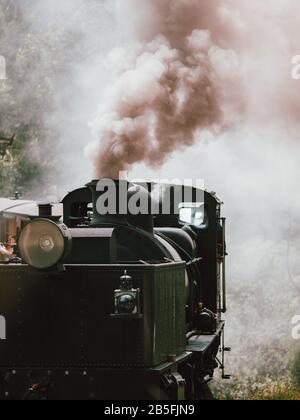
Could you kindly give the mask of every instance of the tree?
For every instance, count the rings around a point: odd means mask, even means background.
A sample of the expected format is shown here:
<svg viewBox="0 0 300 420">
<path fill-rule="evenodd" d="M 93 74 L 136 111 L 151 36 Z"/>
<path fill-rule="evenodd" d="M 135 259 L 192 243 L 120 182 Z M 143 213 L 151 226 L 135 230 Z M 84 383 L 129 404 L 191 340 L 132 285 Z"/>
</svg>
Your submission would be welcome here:
<svg viewBox="0 0 300 420">
<path fill-rule="evenodd" d="M 300 352 L 298 352 L 295 357 L 294 360 L 292 370 L 293 378 L 295 385 L 300 391 Z"/>
<path fill-rule="evenodd" d="M 16 189 L 21 189 L 23 196 L 35 195 L 38 185 L 42 186 L 46 181 L 49 174 L 57 173 L 55 169 L 55 163 L 59 158 L 57 151 L 57 139 L 63 131 L 64 120 L 55 114 L 58 97 L 64 88 L 64 82 L 72 72 L 72 66 L 80 62 L 83 56 L 94 52 L 94 46 L 91 42 L 91 52 L 82 46 L 83 34 L 82 22 L 84 19 L 88 28 L 89 23 L 87 17 L 95 19 L 97 10 L 101 13 L 99 0 L 67 0 L 60 4 L 56 2 L 53 18 L 48 18 L 52 5 L 56 1 L 24 0 L 2 0 L 0 4 L 0 54 L 6 59 L 7 75 L 7 80 L 0 80 L 0 137 L 9 137 L 15 134 L 16 139 L 4 160 L 0 161 L 0 196 L 13 194 Z M 64 96 L 61 102 L 68 100 L 67 92 Z M 98 24 L 96 19 L 94 25 Z"/>
</svg>

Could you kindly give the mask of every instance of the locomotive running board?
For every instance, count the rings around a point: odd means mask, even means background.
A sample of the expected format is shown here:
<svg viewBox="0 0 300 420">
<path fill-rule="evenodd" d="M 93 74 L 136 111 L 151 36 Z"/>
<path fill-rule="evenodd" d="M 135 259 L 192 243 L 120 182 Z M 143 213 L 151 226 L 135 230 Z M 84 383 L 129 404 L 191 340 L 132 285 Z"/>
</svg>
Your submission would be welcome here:
<svg viewBox="0 0 300 420">
<path fill-rule="evenodd" d="M 190 352 L 196 353 L 200 353 L 205 354 L 220 336 L 223 332 L 225 324 L 224 320 L 219 325 L 217 330 L 214 334 L 200 335 L 196 335 L 196 334 L 189 339 L 188 344 L 186 350 Z"/>
<path fill-rule="evenodd" d="M 192 352 L 186 351 L 185 352 L 175 358 L 174 361 L 165 363 L 153 368 L 150 368 L 150 371 L 155 372 L 161 374 L 168 371 L 173 367 L 180 364 L 185 362 L 189 360 L 192 355 Z"/>
</svg>

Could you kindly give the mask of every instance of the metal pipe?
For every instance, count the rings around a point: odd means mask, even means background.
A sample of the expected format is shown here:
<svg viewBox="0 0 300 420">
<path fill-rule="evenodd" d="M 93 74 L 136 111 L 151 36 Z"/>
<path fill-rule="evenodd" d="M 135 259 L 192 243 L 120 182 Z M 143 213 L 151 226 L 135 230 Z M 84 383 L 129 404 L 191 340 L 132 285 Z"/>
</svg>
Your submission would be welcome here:
<svg viewBox="0 0 300 420">
<path fill-rule="evenodd" d="M 226 236 L 226 218 L 221 218 L 222 224 L 222 245 L 223 249 L 222 268 L 222 312 L 226 314 L 227 309 L 227 305 L 226 286 Z"/>
</svg>

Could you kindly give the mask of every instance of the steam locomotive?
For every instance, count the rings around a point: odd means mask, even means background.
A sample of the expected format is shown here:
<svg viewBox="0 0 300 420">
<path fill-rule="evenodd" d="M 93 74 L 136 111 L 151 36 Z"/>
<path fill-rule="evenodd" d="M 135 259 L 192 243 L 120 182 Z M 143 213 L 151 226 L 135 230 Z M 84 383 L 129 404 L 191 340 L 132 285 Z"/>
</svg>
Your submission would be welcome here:
<svg viewBox="0 0 300 420">
<path fill-rule="evenodd" d="M 222 370 L 223 378 L 228 378 L 224 371 L 224 353 L 231 350 L 224 345 L 224 325 L 222 315 L 226 310 L 225 262 L 226 257 L 225 220 L 221 215 L 222 204 L 215 194 L 185 186 L 186 196 L 177 204 L 175 185 L 165 185 L 156 199 L 156 211 L 130 213 L 121 211 L 120 191 L 125 188 L 126 204 L 133 200 L 148 202 L 152 210 L 153 184 L 135 184 L 125 181 L 113 181 L 116 190 L 115 212 L 104 214 L 99 211 L 99 202 L 108 190 L 98 188 L 99 182 L 94 181 L 68 194 L 58 206 L 17 200 L 0 200 L 0 242 L 6 243 L 8 236 L 14 235 L 18 238 L 15 255 L 0 263 L 0 399 L 57 400 L 193 400 L 213 398 L 208 385 L 218 367 Z M 170 200 L 170 210 L 167 215 L 163 210 L 166 195 Z"/>
</svg>

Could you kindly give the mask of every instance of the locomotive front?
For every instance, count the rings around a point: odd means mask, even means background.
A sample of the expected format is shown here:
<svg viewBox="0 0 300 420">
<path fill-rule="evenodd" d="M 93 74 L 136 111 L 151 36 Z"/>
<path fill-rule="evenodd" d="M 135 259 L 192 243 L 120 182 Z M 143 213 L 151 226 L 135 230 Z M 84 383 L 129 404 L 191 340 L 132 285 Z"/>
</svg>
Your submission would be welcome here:
<svg viewBox="0 0 300 420">
<path fill-rule="evenodd" d="M 0 312 L 5 324 L 5 335 L 0 338 L 0 399 L 175 399 L 197 399 L 207 391 L 206 383 L 213 375 L 224 329 L 220 313 L 225 310 L 225 251 L 224 228 L 220 214 L 220 202 L 211 194 L 198 204 L 192 195 L 192 203 L 183 205 L 182 221 L 176 212 L 167 215 L 158 213 L 155 218 L 151 212 L 127 212 L 130 204 L 146 204 L 151 208 L 151 195 L 146 187 L 121 181 L 108 181 L 94 181 L 86 186 L 67 195 L 63 201 L 64 213 L 63 220 L 51 215 L 51 206 L 40 206 L 40 217 L 35 217 L 22 229 L 18 243 L 21 263 L 0 266 Z M 108 188 L 112 188 L 114 199 L 109 203 Z M 101 210 L 109 204 L 114 208 L 105 213 Z M 187 214 L 192 215 L 194 224 L 185 219 Z"/>
</svg>

